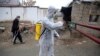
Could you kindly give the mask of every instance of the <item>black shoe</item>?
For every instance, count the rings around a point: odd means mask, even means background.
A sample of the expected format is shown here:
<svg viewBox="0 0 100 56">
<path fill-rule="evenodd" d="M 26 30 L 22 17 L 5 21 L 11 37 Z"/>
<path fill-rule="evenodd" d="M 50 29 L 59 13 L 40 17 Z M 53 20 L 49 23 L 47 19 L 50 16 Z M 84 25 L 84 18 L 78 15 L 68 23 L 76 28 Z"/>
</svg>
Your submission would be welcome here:
<svg viewBox="0 0 100 56">
<path fill-rule="evenodd" d="M 13 45 L 18 43 L 14 42 L 13 41 Z"/>
<path fill-rule="evenodd" d="M 25 42 L 21 42 L 21 44 L 25 44 Z"/>
</svg>

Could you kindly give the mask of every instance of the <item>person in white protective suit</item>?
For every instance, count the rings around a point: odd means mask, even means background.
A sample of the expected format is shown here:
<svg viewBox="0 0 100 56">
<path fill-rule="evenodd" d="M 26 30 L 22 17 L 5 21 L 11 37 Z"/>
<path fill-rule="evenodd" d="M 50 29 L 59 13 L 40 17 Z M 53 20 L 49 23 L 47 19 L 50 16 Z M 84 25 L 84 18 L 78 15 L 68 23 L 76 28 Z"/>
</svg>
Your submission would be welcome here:
<svg viewBox="0 0 100 56">
<path fill-rule="evenodd" d="M 56 31 L 54 30 L 59 29 L 63 26 L 63 22 L 61 21 L 54 23 L 53 20 L 55 16 L 55 14 L 57 10 L 53 7 L 49 7 L 48 9 L 48 13 L 47 17 L 43 18 L 43 20 L 41 20 L 41 21 L 43 25 L 46 29 L 40 38 L 39 42 L 40 46 L 40 49 L 39 56 L 54 56 L 54 34 L 57 34 L 58 35 Z"/>
</svg>

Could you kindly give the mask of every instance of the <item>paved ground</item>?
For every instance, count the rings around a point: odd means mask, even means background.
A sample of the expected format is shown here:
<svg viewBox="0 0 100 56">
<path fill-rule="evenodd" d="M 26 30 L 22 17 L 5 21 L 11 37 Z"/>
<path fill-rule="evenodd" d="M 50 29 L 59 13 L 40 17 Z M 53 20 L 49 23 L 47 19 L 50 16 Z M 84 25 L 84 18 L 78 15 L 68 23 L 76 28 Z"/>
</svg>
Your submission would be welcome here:
<svg viewBox="0 0 100 56">
<path fill-rule="evenodd" d="M 55 56 L 100 56 L 100 46 L 97 44 L 86 38 L 79 38 L 69 39 L 65 39 L 61 38 L 63 39 L 55 40 Z M 6 42 L 0 42 L 0 56 L 38 56 L 39 51 L 39 47 L 37 43 L 39 42 L 35 41 L 33 37 L 27 37 L 27 36 L 23 38 L 25 42 L 25 44 L 19 44 L 19 43 L 15 45 L 14 46 L 11 42 L 11 40 L 10 40 Z"/>
</svg>

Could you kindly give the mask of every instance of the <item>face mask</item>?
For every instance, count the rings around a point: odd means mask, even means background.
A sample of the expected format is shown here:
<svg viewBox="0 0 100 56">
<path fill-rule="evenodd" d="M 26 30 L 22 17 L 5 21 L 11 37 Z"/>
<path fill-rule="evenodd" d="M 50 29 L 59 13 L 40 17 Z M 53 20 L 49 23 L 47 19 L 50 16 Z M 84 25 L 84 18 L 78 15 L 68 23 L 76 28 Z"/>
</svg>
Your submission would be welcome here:
<svg viewBox="0 0 100 56">
<path fill-rule="evenodd" d="M 50 14 L 49 13 L 48 18 L 55 18 L 57 16 L 55 14 L 57 13 L 55 12 Z"/>
</svg>

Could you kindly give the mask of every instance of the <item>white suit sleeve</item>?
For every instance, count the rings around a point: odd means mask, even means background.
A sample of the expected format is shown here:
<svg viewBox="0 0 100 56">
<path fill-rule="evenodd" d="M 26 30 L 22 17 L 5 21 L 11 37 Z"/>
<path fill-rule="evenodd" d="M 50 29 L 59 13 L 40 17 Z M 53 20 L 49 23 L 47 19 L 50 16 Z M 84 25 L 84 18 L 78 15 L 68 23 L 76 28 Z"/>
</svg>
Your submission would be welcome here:
<svg viewBox="0 0 100 56">
<path fill-rule="evenodd" d="M 60 36 L 56 30 L 54 30 L 54 35 L 55 33 L 57 37 L 61 37 Z"/>
<path fill-rule="evenodd" d="M 43 23 L 45 27 L 51 30 L 59 29 L 63 26 L 63 22 L 60 21 L 56 23 L 52 22 L 48 20 L 43 20 Z"/>
</svg>

